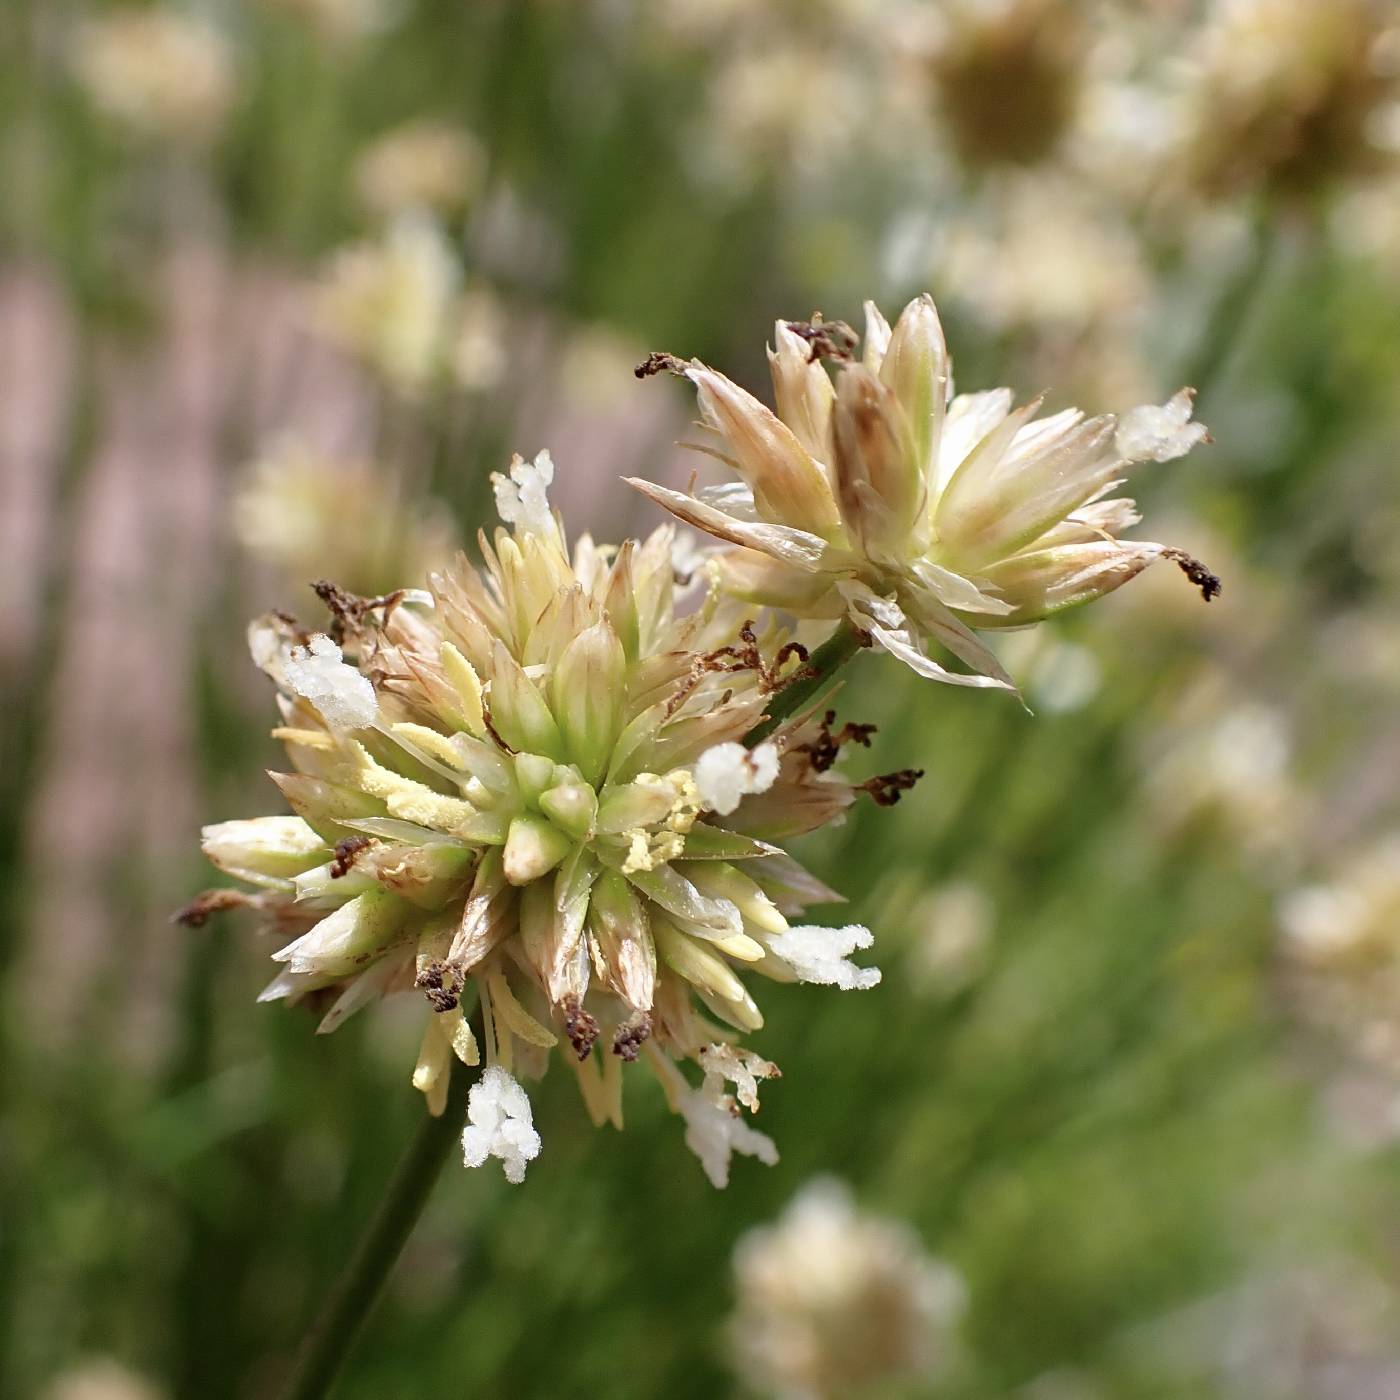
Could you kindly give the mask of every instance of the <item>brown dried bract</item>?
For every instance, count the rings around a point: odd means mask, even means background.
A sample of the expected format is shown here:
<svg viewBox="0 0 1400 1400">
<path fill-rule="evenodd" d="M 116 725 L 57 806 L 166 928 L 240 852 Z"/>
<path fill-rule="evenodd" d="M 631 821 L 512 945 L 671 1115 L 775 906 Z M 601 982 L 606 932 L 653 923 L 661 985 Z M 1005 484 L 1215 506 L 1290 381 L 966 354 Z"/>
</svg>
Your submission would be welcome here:
<svg viewBox="0 0 1400 1400">
<path fill-rule="evenodd" d="M 847 743 L 855 743 L 868 749 L 871 745 L 871 738 L 878 729 L 874 724 L 847 723 L 833 735 L 832 729 L 836 716 L 835 710 L 828 710 L 823 717 L 817 737 L 808 742 L 794 746 L 793 752 L 806 754 L 813 771 L 820 773 L 828 771 L 835 763 L 842 746 Z"/>
<path fill-rule="evenodd" d="M 392 609 L 402 601 L 406 590 L 400 589 L 377 597 L 367 598 L 352 593 L 329 580 L 321 579 L 312 583 L 311 587 L 332 615 L 328 633 L 338 645 L 343 644 L 348 636 L 356 636 L 368 629 L 382 627 Z"/>
<path fill-rule="evenodd" d="M 866 791 L 878 805 L 888 807 L 896 804 L 904 792 L 910 790 L 924 774 L 923 769 L 904 769 L 871 778 L 858 785 L 860 789 Z"/>
<path fill-rule="evenodd" d="M 1223 586 L 1221 579 L 1207 568 L 1203 563 L 1181 550 L 1171 548 L 1164 551 L 1164 556 L 1175 562 L 1191 583 L 1200 589 L 1204 601 L 1208 602 L 1221 595 Z"/>
<path fill-rule="evenodd" d="M 694 660 L 689 674 L 669 699 L 665 713 L 667 719 L 677 711 L 707 674 L 753 671 L 759 675 L 761 689 L 769 693 L 776 691 L 796 680 L 815 674 L 808 665 L 809 653 L 801 643 L 788 642 L 778 649 L 771 663 L 764 663 L 754 630 L 754 624 L 751 618 L 739 630 L 740 644 L 721 647 Z M 784 675 L 784 670 L 795 657 L 800 664 Z M 720 701 L 721 706 L 727 703 L 732 693 L 727 691 Z"/>
<path fill-rule="evenodd" d="M 750 670 L 758 673 L 764 691 L 775 691 L 797 679 L 815 675 L 808 666 L 809 656 L 807 648 L 800 643 L 791 641 L 779 648 L 771 664 L 766 664 L 763 660 L 754 629 L 754 622 L 750 618 L 739 628 L 740 646 L 726 646 L 708 654 L 703 658 L 707 670 L 734 672 Z M 785 676 L 781 672 L 794 657 L 802 664 Z M 732 664 L 722 664 L 727 660 L 732 660 Z"/>
</svg>

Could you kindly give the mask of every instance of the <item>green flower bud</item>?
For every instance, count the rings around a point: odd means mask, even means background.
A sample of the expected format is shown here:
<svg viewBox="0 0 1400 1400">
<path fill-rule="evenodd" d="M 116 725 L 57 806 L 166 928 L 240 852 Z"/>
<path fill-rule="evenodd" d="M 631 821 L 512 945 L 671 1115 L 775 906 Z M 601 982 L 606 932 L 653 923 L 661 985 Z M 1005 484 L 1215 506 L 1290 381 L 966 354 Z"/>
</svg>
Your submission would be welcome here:
<svg viewBox="0 0 1400 1400">
<path fill-rule="evenodd" d="M 586 781 L 596 784 L 602 777 L 622 725 L 626 664 L 623 648 L 610 624 L 604 620 L 587 628 L 569 643 L 551 677 L 552 707 L 562 734 L 569 759 L 576 764 Z"/>
</svg>

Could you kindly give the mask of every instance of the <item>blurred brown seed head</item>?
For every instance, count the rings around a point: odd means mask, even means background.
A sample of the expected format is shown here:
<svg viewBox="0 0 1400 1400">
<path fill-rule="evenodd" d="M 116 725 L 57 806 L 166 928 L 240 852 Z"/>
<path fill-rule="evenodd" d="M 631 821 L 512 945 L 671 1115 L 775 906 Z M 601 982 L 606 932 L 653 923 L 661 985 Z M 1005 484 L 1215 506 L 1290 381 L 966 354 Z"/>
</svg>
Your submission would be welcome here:
<svg viewBox="0 0 1400 1400">
<path fill-rule="evenodd" d="M 934 64 L 938 106 L 960 160 L 969 168 L 1036 164 L 1052 156 L 1076 116 L 1081 93 L 1086 39 L 1081 16 L 1063 0 L 1011 0 L 995 6 L 960 6 Z"/>
<path fill-rule="evenodd" d="M 1215 18 L 1200 35 L 1194 90 L 1187 115 L 1183 162 L 1188 180 L 1204 195 L 1218 197 L 1261 188 L 1287 198 L 1306 197 L 1333 181 L 1379 173 L 1395 161 L 1383 128 L 1400 95 L 1395 50 L 1400 39 L 1395 6 L 1366 0 L 1237 0 L 1217 5 Z"/>
</svg>

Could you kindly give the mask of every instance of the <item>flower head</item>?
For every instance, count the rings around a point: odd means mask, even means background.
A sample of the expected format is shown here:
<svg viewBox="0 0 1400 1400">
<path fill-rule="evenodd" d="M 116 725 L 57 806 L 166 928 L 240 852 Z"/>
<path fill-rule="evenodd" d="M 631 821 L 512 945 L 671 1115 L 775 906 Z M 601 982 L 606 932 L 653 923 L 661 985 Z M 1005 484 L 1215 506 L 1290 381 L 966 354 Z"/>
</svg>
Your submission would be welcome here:
<svg viewBox="0 0 1400 1400">
<path fill-rule="evenodd" d="M 317 301 L 318 322 L 323 331 L 340 345 L 362 358 L 399 390 L 409 394 L 421 390 L 447 363 L 460 272 L 446 238 L 439 227 L 416 212 L 398 216 L 381 240 L 341 249 L 333 258 Z"/>
<path fill-rule="evenodd" d="M 92 102 L 103 114 L 135 136 L 178 144 L 198 144 L 211 140 L 221 129 L 235 95 L 235 66 L 231 46 L 221 33 L 204 23 L 168 10 L 132 7 L 86 21 L 79 33 L 74 57 L 78 75 Z"/>
<path fill-rule="evenodd" d="M 779 323 L 769 352 L 777 412 L 701 362 L 654 355 L 638 373 L 669 369 L 695 384 L 709 452 L 734 469 L 742 481 L 683 493 L 635 480 L 631 483 L 688 523 L 736 546 L 717 559 L 721 586 L 737 597 L 808 617 L 839 617 L 843 612 L 877 644 L 925 676 L 962 685 L 1011 687 L 1010 678 L 972 629 L 1023 625 L 1110 592 L 1159 558 L 1176 559 L 1209 598 L 1219 581 L 1178 550 L 1117 537 L 1139 518 L 1131 500 L 1107 498 L 1132 462 L 1179 457 L 1207 436 L 1191 419 L 1191 391 L 1183 390 L 1166 405 L 1088 418 L 1075 409 L 1038 419 L 1039 399 L 1014 410 L 1010 389 L 952 396 L 950 363 L 934 302 L 924 295 L 909 303 L 893 329 L 869 302 L 863 352 L 856 358 L 857 337 L 841 323 Z M 952 669 L 926 654 L 930 640 L 965 664 L 967 671 Z M 834 383 L 822 362 L 828 358 L 840 365 Z"/>
<path fill-rule="evenodd" d="M 256 621 L 250 634 L 255 659 L 277 684 L 291 771 L 275 776 L 295 815 L 207 827 L 204 849 L 218 867 L 260 888 L 246 898 L 287 935 L 266 998 L 316 1002 L 326 1031 L 381 994 L 417 991 L 428 1021 L 413 1082 L 440 1112 L 452 1058 L 489 1067 L 471 1096 L 465 1153 L 473 1165 L 497 1156 L 513 1181 L 539 1148 L 519 1076 L 537 1076 L 562 1041 L 592 1118 L 621 1125 L 622 1065 L 640 1058 L 658 1075 L 711 1179 L 723 1185 L 733 1150 L 774 1161 L 775 1147 L 738 1115 L 758 1108 L 757 1083 L 777 1070 L 735 1042 L 764 1023 L 744 974 L 854 988 L 874 986 L 879 974 L 847 960 L 872 940 L 862 927 L 833 931 L 788 923 L 808 905 L 838 899 L 776 844 L 839 818 L 859 794 L 832 766 L 844 742 L 869 736 L 865 725 L 831 731 L 832 716 L 797 715 L 751 751 L 741 744 L 776 692 L 804 670 L 805 652 L 773 624 L 758 632 L 737 605 L 712 593 L 685 616 L 677 612 L 670 526 L 611 550 L 583 538 L 571 552 L 547 496 L 554 464 L 544 452 L 494 479 L 503 527 L 480 541 L 483 569 L 460 557 L 422 592 L 363 599 L 325 588 L 333 619 L 324 632 L 308 633 L 280 614 Z M 463 1013 L 469 987 L 480 998 L 484 1048 Z M 689 1059 L 704 1073 L 698 1088 L 677 1067 Z"/>
<path fill-rule="evenodd" d="M 354 169 L 355 190 L 366 209 L 382 217 L 392 217 L 413 209 L 424 209 L 445 215 L 456 213 L 479 191 L 485 159 L 477 139 L 465 128 L 437 121 L 418 121 L 396 127 L 375 139 L 361 154 Z"/>
<path fill-rule="evenodd" d="M 292 436 L 273 442 L 252 465 L 233 502 L 234 531 L 242 545 L 298 585 L 328 576 L 355 593 L 373 596 L 425 579 L 430 569 L 449 561 L 456 546 L 446 509 L 439 501 L 406 493 L 397 478 L 363 460 L 341 460 L 319 453 Z"/>
<path fill-rule="evenodd" d="M 738 1298 L 730 1329 L 737 1366 L 745 1380 L 761 1392 L 800 1400 L 864 1394 L 881 1381 L 925 1380 L 948 1359 L 951 1332 L 965 1306 L 964 1286 L 950 1267 L 927 1255 L 916 1235 L 904 1224 L 861 1213 L 841 1183 L 823 1178 L 808 1184 L 774 1225 L 753 1230 L 741 1239 L 733 1256 Z"/>
<path fill-rule="evenodd" d="M 1361 1060 L 1378 1066 L 1393 1076 L 1400 1072 L 1400 867 L 1400 834 L 1390 833 L 1344 860 L 1331 879 L 1294 890 L 1282 900 L 1279 911 L 1285 958 L 1302 1012 L 1310 1022 L 1340 1038 Z"/>
<path fill-rule="evenodd" d="M 1376 0 L 1217 0 L 1194 53 L 1194 85 L 1185 100 L 1182 162 L 1192 183 L 1209 199 L 1244 189 L 1262 188 L 1288 196 L 1305 196 L 1337 178 L 1372 174 L 1395 163 L 1394 119 L 1400 94 L 1393 52 L 1400 36 L 1393 4 Z"/>
<path fill-rule="evenodd" d="M 992 3 L 956 4 L 949 7 L 948 32 L 933 65 L 941 109 L 951 140 L 961 160 L 970 167 L 1032 164 L 1050 158 L 1075 120 L 1083 84 L 1084 55 L 1087 48 L 1082 12 L 1065 0 L 996 0 Z"/>
</svg>

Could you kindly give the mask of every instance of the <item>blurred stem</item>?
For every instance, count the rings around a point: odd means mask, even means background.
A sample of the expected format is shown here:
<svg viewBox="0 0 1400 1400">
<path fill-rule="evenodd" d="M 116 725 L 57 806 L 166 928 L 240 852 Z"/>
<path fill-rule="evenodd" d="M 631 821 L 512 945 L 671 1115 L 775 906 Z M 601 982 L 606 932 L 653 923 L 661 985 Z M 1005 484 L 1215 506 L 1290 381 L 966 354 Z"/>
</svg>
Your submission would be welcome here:
<svg viewBox="0 0 1400 1400">
<path fill-rule="evenodd" d="M 454 1060 L 451 1066 L 447 1104 L 438 1118 L 425 1114 L 376 1211 L 305 1340 L 292 1376 L 283 1393 L 283 1400 L 315 1400 L 328 1394 L 418 1219 L 453 1147 L 457 1144 L 466 1120 L 470 1075 Z"/>
<path fill-rule="evenodd" d="M 810 657 L 806 674 L 779 691 L 768 708 L 767 717 L 746 735 L 744 741 L 747 746 L 753 747 L 766 738 L 790 717 L 818 699 L 833 682 L 837 674 L 868 642 L 848 621 L 844 620 L 832 634 Z"/>
</svg>

